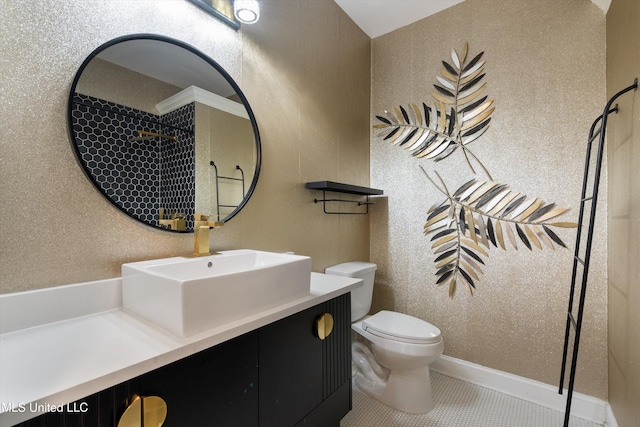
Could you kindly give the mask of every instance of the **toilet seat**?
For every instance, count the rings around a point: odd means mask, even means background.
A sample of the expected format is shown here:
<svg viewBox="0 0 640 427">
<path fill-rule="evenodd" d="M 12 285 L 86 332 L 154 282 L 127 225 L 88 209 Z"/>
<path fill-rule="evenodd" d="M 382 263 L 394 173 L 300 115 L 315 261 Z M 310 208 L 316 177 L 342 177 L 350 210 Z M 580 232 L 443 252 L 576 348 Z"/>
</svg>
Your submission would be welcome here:
<svg viewBox="0 0 640 427">
<path fill-rule="evenodd" d="M 362 323 L 363 330 L 371 334 L 384 338 L 407 343 L 418 344 L 433 344 L 441 341 L 441 333 L 439 329 L 433 325 L 420 319 L 405 314 L 383 310 L 372 316 L 366 318 Z"/>
</svg>

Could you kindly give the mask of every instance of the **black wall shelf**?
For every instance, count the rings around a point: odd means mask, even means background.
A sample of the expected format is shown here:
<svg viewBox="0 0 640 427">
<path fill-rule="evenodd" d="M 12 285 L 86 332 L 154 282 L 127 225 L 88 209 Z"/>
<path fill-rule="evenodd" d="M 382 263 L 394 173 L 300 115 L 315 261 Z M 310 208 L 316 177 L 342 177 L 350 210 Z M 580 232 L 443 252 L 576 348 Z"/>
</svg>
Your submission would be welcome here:
<svg viewBox="0 0 640 427">
<path fill-rule="evenodd" d="M 383 195 L 383 190 L 329 181 L 306 182 L 306 188 L 314 190 L 319 190 L 323 191 L 323 199 L 314 199 L 314 203 L 323 202 L 323 210 L 325 214 L 368 214 L 368 206 L 375 203 L 370 201 L 369 197 Z M 366 210 L 363 212 L 344 212 L 328 211 L 326 204 L 328 202 L 351 203 L 357 204 L 357 206 L 365 206 Z M 365 196 L 366 200 L 357 200 L 331 199 L 326 197 L 327 192 L 351 194 Z"/>
<path fill-rule="evenodd" d="M 335 192 L 344 193 L 363 195 L 383 195 L 383 190 L 376 189 L 341 183 L 330 181 L 318 181 L 314 182 L 309 182 L 306 184 L 306 188 Z"/>
</svg>

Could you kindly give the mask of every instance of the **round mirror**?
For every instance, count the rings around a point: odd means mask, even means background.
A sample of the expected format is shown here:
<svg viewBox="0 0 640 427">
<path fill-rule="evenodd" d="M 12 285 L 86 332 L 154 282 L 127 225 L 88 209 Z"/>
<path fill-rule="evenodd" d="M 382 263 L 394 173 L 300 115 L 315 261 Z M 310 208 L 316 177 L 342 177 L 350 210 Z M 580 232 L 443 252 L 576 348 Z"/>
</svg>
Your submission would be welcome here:
<svg viewBox="0 0 640 427">
<path fill-rule="evenodd" d="M 75 153 L 86 174 L 101 193 L 117 207 L 128 215 L 146 224 L 175 232 L 192 232 L 195 214 L 207 215 L 210 221 L 227 221 L 237 214 L 247 202 L 257 184 L 261 163 L 261 145 L 255 117 L 243 93 L 226 71 L 213 60 L 193 47 L 177 40 L 157 35 L 141 34 L 121 37 L 107 42 L 91 53 L 78 70 L 71 87 L 68 105 L 68 126 Z"/>
</svg>

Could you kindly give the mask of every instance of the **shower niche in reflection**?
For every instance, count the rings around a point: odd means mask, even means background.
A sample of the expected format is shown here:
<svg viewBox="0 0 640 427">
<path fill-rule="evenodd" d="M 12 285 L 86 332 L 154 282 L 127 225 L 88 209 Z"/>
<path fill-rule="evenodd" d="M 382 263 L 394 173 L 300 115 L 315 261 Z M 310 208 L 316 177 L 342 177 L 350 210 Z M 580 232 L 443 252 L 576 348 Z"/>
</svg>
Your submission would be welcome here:
<svg viewBox="0 0 640 427">
<path fill-rule="evenodd" d="M 244 206 L 254 189 L 260 170 L 260 144 L 255 119 L 242 92 L 224 70 L 212 60 L 193 48 L 175 40 L 153 35 L 133 35 L 114 40 L 101 47 L 89 56 L 78 72 L 70 93 L 69 112 L 69 128 L 76 155 L 86 174 L 101 193 L 121 210 L 138 221 L 167 230 L 182 232 L 193 231 L 195 213 L 206 214 L 218 221 L 227 221 Z"/>
</svg>

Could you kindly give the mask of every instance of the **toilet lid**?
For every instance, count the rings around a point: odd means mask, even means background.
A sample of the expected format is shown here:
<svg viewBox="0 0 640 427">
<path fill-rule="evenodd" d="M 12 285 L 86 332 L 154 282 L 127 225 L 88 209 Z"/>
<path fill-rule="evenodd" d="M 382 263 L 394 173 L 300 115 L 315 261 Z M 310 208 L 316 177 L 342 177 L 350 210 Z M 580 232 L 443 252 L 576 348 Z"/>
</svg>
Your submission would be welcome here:
<svg viewBox="0 0 640 427">
<path fill-rule="evenodd" d="M 405 314 L 383 310 L 372 316 L 365 319 L 362 323 L 363 329 L 371 334 L 386 338 L 409 343 L 426 344 L 439 342 L 441 333 L 439 329 L 433 325 L 420 319 Z"/>
</svg>

